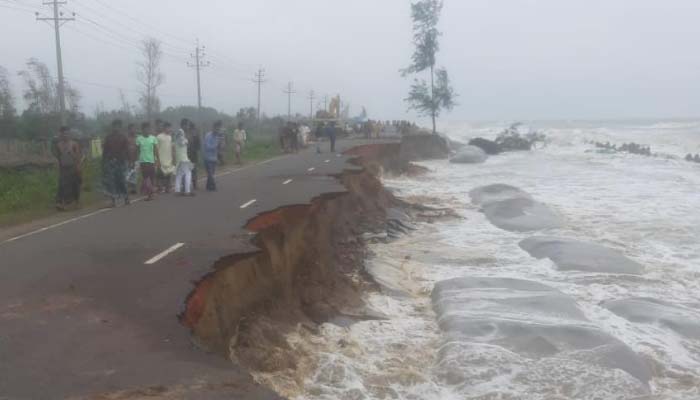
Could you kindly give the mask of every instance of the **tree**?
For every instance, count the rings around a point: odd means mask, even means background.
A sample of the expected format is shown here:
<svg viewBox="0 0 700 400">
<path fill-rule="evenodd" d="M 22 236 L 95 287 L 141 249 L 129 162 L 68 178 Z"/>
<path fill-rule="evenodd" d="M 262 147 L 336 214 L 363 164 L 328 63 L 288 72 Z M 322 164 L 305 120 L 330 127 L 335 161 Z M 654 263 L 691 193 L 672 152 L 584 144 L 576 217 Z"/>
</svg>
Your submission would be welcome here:
<svg viewBox="0 0 700 400">
<path fill-rule="evenodd" d="M 30 58 L 26 64 L 26 70 L 18 72 L 19 76 L 23 78 L 25 86 L 22 96 L 27 106 L 22 115 L 18 125 L 20 134 L 27 138 L 33 139 L 51 136 L 57 131 L 61 124 L 60 105 L 58 94 L 57 83 L 46 64 L 34 58 Z M 81 96 L 80 92 L 67 82 L 64 89 L 69 112 L 67 123 L 70 126 L 80 125 L 84 118 L 79 111 Z"/>
<path fill-rule="evenodd" d="M 236 114 L 235 118 L 237 122 L 242 123 L 246 126 L 252 126 L 256 124 L 257 120 L 257 109 L 254 107 L 244 107 L 239 109 L 239 110 Z"/>
<path fill-rule="evenodd" d="M 439 50 L 439 37 L 441 33 L 437 28 L 443 6 L 443 0 L 420 0 L 411 4 L 413 27 L 413 42 L 415 50 L 412 56 L 412 62 L 409 67 L 401 71 L 403 76 L 429 71 L 430 77 L 429 85 L 424 79 L 415 79 L 408 96 L 405 101 L 409 103 L 409 108 L 418 111 L 421 116 L 430 116 L 432 120 L 432 128 L 434 135 L 436 131 L 436 120 L 443 109 L 450 110 L 455 106 L 456 95 L 450 84 L 448 73 L 444 68 L 436 69 L 436 55 Z"/>
<path fill-rule="evenodd" d="M 0 66 L 0 137 L 7 137 L 15 134 L 14 130 L 15 126 L 16 111 L 15 104 L 15 98 L 11 88 L 7 70 L 4 67 Z"/>
<path fill-rule="evenodd" d="M 160 109 L 160 101 L 157 95 L 157 89 L 164 81 L 164 75 L 161 73 L 160 66 L 163 54 L 161 47 L 161 42 L 153 38 L 143 40 L 141 52 L 144 59 L 137 64 L 137 78 L 143 87 L 139 101 L 148 120 L 152 121 L 155 115 Z"/>
<path fill-rule="evenodd" d="M 40 114 L 47 114 L 59 112 L 59 106 L 55 81 L 48 68 L 45 64 L 34 58 L 30 58 L 27 62 L 27 69 L 18 73 L 24 80 L 26 88 L 22 96 L 27 104 L 27 110 Z"/>
<path fill-rule="evenodd" d="M 119 89 L 119 97 L 121 105 L 121 107 L 120 111 L 125 114 L 131 116 L 132 114 L 132 107 L 128 100 L 127 99 L 123 91 L 124 90 Z"/>
</svg>

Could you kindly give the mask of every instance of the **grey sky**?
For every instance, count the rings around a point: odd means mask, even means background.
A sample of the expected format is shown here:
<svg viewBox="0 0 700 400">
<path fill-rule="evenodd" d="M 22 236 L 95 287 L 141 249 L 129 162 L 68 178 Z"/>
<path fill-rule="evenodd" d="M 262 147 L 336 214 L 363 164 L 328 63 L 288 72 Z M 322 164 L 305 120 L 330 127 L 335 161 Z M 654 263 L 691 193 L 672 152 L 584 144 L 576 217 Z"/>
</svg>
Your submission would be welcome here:
<svg viewBox="0 0 700 400">
<path fill-rule="evenodd" d="M 78 20 L 63 28 L 65 74 L 83 92 L 85 112 L 91 112 L 99 100 L 108 108 L 119 106 L 117 87 L 123 88 L 130 101 L 136 103 L 138 86 L 134 77 L 140 31 L 164 39 L 169 55 L 162 66 L 167 79 L 161 90 L 164 105 L 195 104 L 194 72 L 186 66 L 187 51 L 197 36 L 208 49 L 212 66 L 203 72 L 204 104 L 229 112 L 255 103 L 255 87 L 250 81 L 258 64 L 266 68 L 269 81 L 264 87 L 264 112 L 286 114 L 286 98 L 281 89 L 291 79 L 298 91 L 293 104 L 296 112 L 308 113 L 307 91 L 314 89 L 318 95 L 339 93 L 352 104 L 354 114 L 366 105 L 371 117 L 386 119 L 413 117 L 402 103 L 411 80 L 399 77 L 398 70 L 407 65 L 412 50 L 408 0 L 202 0 L 71 0 L 63 9 L 78 12 Z M 441 27 L 444 34 L 438 63 L 448 68 L 461 104 L 446 118 L 453 119 L 533 119 L 697 116 L 700 105 L 700 53 L 695 50 L 700 31 L 700 0 L 446 0 Z M 49 26 L 35 22 L 32 13 L 6 8 L 43 9 L 40 0 L 0 0 L 2 51 L 1 64 L 13 72 L 22 68 L 25 60 L 34 55 L 55 69 L 53 33 Z M 17 93 L 23 85 L 17 76 L 12 80 Z M 114 32 L 107 34 L 87 18 Z"/>
</svg>

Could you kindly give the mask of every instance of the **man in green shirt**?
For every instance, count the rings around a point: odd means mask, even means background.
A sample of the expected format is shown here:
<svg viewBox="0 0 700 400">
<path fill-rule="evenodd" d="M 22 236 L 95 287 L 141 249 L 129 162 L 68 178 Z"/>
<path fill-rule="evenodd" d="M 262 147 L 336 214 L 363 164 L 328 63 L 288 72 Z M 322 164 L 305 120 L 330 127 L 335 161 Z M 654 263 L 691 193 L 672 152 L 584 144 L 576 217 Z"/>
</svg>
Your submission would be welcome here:
<svg viewBox="0 0 700 400">
<path fill-rule="evenodd" d="M 142 193 L 147 195 L 147 201 L 151 201 L 153 198 L 157 164 L 159 163 L 158 155 L 156 149 L 158 141 L 152 131 L 149 122 L 144 122 L 141 126 L 141 134 L 137 136 L 136 143 L 139 149 L 139 158 L 140 168 L 142 175 L 142 185 L 141 189 Z"/>
</svg>

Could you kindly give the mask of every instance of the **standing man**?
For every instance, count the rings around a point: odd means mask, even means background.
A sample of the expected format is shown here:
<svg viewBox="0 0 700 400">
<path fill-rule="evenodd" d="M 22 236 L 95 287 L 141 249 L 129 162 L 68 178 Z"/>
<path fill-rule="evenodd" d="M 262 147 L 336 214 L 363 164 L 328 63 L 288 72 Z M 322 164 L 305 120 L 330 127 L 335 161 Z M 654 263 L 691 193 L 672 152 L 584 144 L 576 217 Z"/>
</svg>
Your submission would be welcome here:
<svg viewBox="0 0 700 400">
<path fill-rule="evenodd" d="M 176 132 L 174 140 L 174 151 L 176 172 L 175 179 L 175 191 L 176 195 L 180 195 L 193 196 L 194 194 L 191 189 L 192 178 L 191 173 L 193 165 L 188 156 L 188 139 L 185 131 L 189 126 L 189 120 L 185 119 L 182 119 L 180 125 L 180 129 Z"/>
<path fill-rule="evenodd" d="M 56 198 L 56 208 L 60 211 L 64 211 L 65 207 L 73 203 L 79 204 L 82 179 L 81 173 L 82 153 L 79 144 L 69 137 L 69 128 L 65 126 L 60 128 L 58 138 L 53 147 L 53 152 L 58 161 L 59 173 L 58 188 Z"/>
<path fill-rule="evenodd" d="M 242 150 L 247 140 L 247 133 L 243 128 L 243 124 L 239 122 L 237 128 L 234 132 L 233 137 L 234 142 L 236 159 L 238 164 L 242 165 L 243 163 L 241 158 Z"/>
<path fill-rule="evenodd" d="M 337 133 L 335 123 L 335 121 L 332 121 L 326 126 L 325 131 L 325 135 L 329 138 L 330 142 L 330 150 L 333 154 L 335 152 L 335 148 Z"/>
<path fill-rule="evenodd" d="M 222 135 L 221 131 L 223 124 L 223 122 L 219 120 L 214 123 L 213 130 L 205 135 L 204 142 L 204 161 L 207 174 L 207 178 L 206 189 L 209 191 L 216 191 L 217 189 L 215 178 L 216 167 L 219 161 L 218 154 L 219 156 L 219 151 L 222 145 Z"/>
<path fill-rule="evenodd" d="M 299 124 L 297 123 L 290 123 L 289 128 L 289 138 L 290 140 L 291 150 L 294 154 L 299 152 Z"/>
<path fill-rule="evenodd" d="M 122 130 L 123 126 L 122 121 L 117 119 L 112 122 L 111 131 L 104 140 L 102 156 L 103 187 L 106 195 L 110 197 L 111 201 L 111 207 L 116 207 L 118 198 L 123 198 L 125 205 L 129 204 L 129 199 L 126 181 L 127 166 L 129 159 L 129 144 L 127 139 Z"/>
<path fill-rule="evenodd" d="M 156 138 L 158 142 L 157 149 L 159 162 L 158 175 L 158 183 L 159 191 L 169 193 L 171 189 L 173 175 L 175 171 L 172 134 L 172 125 L 168 122 L 164 122 L 162 125 L 163 130 Z"/>
<path fill-rule="evenodd" d="M 218 149 L 218 161 L 219 165 L 223 166 L 226 162 L 226 153 L 230 146 L 231 140 L 231 136 L 229 132 L 224 132 L 223 127 L 218 135 L 220 143 Z"/>
<path fill-rule="evenodd" d="M 315 131 L 316 150 L 317 154 L 321 154 L 321 148 L 320 144 L 324 134 L 325 134 L 325 123 L 321 122 L 317 127 Z"/>
<path fill-rule="evenodd" d="M 147 195 L 147 201 L 153 200 L 153 195 L 155 190 L 156 170 L 158 163 L 158 155 L 156 149 L 158 142 L 151 129 L 150 123 L 144 122 L 141 126 L 142 134 L 138 136 L 136 142 L 139 149 L 139 165 L 142 175 L 142 186 L 141 190 L 143 194 Z"/>
<path fill-rule="evenodd" d="M 137 176 L 138 147 L 136 143 L 137 133 L 137 128 L 136 124 L 130 123 L 127 128 L 128 132 L 127 136 L 128 146 L 128 156 L 127 179 L 126 178 L 129 194 L 136 194 Z"/>
<path fill-rule="evenodd" d="M 189 121 L 187 130 L 188 148 L 188 159 L 192 162 L 193 168 L 191 173 L 192 177 L 192 187 L 195 191 L 198 185 L 198 181 L 197 177 L 199 158 L 199 154 L 201 150 L 202 144 L 200 135 L 195 125 L 192 121 Z"/>
</svg>

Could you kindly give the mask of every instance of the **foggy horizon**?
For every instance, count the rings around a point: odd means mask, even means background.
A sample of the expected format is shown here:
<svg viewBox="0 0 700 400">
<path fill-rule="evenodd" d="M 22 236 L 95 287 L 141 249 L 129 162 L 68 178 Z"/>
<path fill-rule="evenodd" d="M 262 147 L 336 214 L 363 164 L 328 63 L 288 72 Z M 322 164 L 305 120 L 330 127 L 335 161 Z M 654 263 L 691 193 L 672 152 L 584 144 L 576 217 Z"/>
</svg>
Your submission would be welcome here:
<svg viewBox="0 0 700 400">
<path fill-rule="evenodd" d="M 90 116 L 100 102 L 107 109 L 120 108 L 120 87 L 132 105 L 137 105 L 139 86 L 135 76 L 140 56 L 137 42 L 149 35 L 162 40 L 166 54 L 161 67 L 167 79 L 159 91 L 163 107 L 196 104 L 195 71 L 187 65 L 198 37 L 212 65 L 202 71 L 203 104 L 234 115 L 242 107 L 255 106 L 257 89 L 252 80 L 258 65 L 266 70 L 262 111 L 268 115 L 287 114 L 287 97 L 282 91 L 290 80 L 298 93 L 294 97 L 292 113 L 309 114 L 308 92 L 314 89 L 317 99 L 338 94 L 351 105 L 351 115 L 359 114 L 363 106 L 373 119 L 419 119 L 404 103 L 412 78 L 401 78 L 399 70 L 409 64 L 412 49 L 409 0 L 384 0 L 380 6 L 368 0 L 349 2 L 308 0 L 293 2 L 274 0 L 233 4 L 218 0 L 196 5 L 181 0 L 121 1 L 116 5 L 102 0 L 70 0 L 62 9 L 67 13 L 76 12 L 76 21 L 65 24 L 61 32 L 66 80 L 80 90 L 82 111 Z M 446 67 L 459 97 L 456 109 L 442 115 L 441 120 L 571 120 L 689 118 L 700 116 L 700 86 L 695 78 L 700 68 L 700 55 L 691 50 L 700 30 L 695 21 L 700 5 L 690 0 L 669 3 L 656 0 L 606 2 L 601 0 L 566 2 L 552 0 L 519 2 L 478 0 L 470 1 L 446 0 L 440 27 L 442 34 L 438 65 Z M 2 66 L 7 67 L 20 110 L 24 83 L 17 73 L 31 56 L 45 63 L 56 77 L 55 51 L 52 27 L 34 20 L 34 10 L 47 17 L 51 10 L 35 0 L 1 0 L 0 7 L 7 35 L 16 39 L 5 42 Z"/>
</svg>

